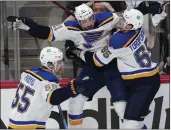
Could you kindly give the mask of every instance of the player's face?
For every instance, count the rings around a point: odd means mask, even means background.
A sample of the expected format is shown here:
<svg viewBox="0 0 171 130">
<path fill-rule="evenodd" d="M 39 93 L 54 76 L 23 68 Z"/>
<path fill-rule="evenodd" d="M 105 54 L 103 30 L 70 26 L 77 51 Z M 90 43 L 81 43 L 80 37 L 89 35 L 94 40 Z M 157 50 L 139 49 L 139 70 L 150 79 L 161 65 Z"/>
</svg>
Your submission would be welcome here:
<svg viewBox="0 0 171 130">
<path fill-rule="evenodd" d="M 60 74 L 64 71 L 64 67 L 65 61 L 63 60 L 61 60 L 57 62 L 56 69 L 54 71 L 55 74 Z"/>
<path fill-rule="evenodd" d="M 129 24 L 126 23 L 126 21 L 122 15 L 120 15 L 119 22 L 117 24 L 117 28 L 118 28 L 122 31 L 130 31 L 128 30 L 132 29 L 133 26 Z"/>
<path fill-rule="evenodd" d="M 80 20 L 79 22 L 83 29 L 88 30 L 90 30 L 94 28 L 95 19 L 93 14 L 91 17 L 85 20 Z"/>
</svg>

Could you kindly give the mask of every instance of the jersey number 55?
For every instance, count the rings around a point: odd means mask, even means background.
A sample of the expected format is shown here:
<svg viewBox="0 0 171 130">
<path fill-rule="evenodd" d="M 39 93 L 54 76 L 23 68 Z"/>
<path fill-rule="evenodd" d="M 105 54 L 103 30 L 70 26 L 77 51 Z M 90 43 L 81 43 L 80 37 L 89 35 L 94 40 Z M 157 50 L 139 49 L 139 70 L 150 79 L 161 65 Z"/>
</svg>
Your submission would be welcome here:
<svg viewBox="0 0 171 130">
<path fill-rule="evenodd" d="M 20 82 L 18 86 L 18 88 L 16 92 L 15 98 L 12 103 L 12 108 L 14 108 L 12 109 L 17 108 L 17 111 L 21 113 L 25 113 L 28 109 L 30 105 L 30 100 L 27 96 L 29 95 L 34 96 L 35 90 L 31 89 L 30 87 L 26 86 Z"/>
</svg>

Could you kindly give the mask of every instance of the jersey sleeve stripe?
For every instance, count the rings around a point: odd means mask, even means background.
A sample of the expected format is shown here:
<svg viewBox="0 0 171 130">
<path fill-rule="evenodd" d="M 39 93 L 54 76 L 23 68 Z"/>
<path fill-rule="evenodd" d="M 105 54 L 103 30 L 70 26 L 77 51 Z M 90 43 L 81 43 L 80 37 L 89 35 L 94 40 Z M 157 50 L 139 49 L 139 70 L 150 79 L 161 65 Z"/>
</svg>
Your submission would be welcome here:
<svg viewBox="0 0 171 130">
<path fill-rule="evenodd" d="M 15 129 L 20 128 L 45 128 L 45 122 L 31 121 L 15 121 L 11 119 L 9 119 L 9 123 L 10 121 L 9 126 L 9 127 L 13 128 L 17 128 Z"/>
<path fill-rule="evenodd" d="M 140 31 L 136 33 L 131 37 L 133 38 L 129 38 L 131 39 L 121 48 L 125 48 L 130 45 L 133 41 L 138 35 Z"/>
<path fill-rule="evenodd" d="M 52 34 L 53 36 L 52 31 L 52 29 L 51 29 L 47 40 L 52 41 L 52 36 L 53 38 Z"/>
<path fill-rule="evenodd" d="M 93 60 L 96 66 L 101 67 L 106 64 L 104 64 L 104 63 L 100 61 L 100 60 L 96 55 L 95 53 L 93 56 Z"/>
<path fill-rule="evenodd" d="M 141 73 L 133 75 L 122 75 L 122 78 L 125 80 L 136 79 L 137 78 L 148 77 L 152 76 L 158 73 L 158 68 L 154 69 L 153 71 L 144 73 Z"/>
<path fill-rule="evenodd" d="M 130 72 L 120 72 L 124 75 L 130 75 L 144 72 L 148 72 L 152 71 L 158 67 L 156 65 L 155 67 L 148 69 L 143 69 Z"/>
<path fill-rule="evenodd" d="M 110 17 L 102 22 L 98 27 L 99 27 L 113 20 L 113 16 Z"/>
<path fill-rule="evenodd" d="M 50 101 L 52 94 L 56 89 L 53 90 L 48 94 L 47 101 L 50 105 L 51 104 Z"/>
<path fill-rule="evenodd" d="M 55 39 L 54 35 L 53 34 L 53 30 L 51 29 L 47 40 L 50 41 L 54 41 Z"/>
<path fill-rule="evenodd" d="M 78 28 L 70 26 L 66 26 L 67 29 L 71 30 L 82 31 Z"/>
<path fill-rule="evenodd" d="M 43 78 L 37 74 L 30 70 L 25 70 L 25 72 L 33 76 L 41 81 L 45 80 L 43 79 L 45 78 Z"/>
</svg>

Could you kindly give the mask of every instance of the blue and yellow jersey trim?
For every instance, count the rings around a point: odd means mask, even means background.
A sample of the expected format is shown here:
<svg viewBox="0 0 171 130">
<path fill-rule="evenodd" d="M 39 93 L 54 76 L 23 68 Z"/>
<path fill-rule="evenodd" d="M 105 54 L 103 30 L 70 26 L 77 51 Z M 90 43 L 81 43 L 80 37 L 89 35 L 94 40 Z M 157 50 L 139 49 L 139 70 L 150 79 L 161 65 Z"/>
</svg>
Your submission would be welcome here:
<svg viewBox="0 0 171 130">
<path fill-rule="evenodd" d="M 108 18 L 107 19 L 100 23 L 98 27 L 99 27 L 113 20 L 113 16 L 112 16 Z"/>
<path fill-rule="evenodd" d="M 40 128 L 45 129 L 46 128 L 45 125 L 46 123 L 45 122 L 31 121 L 15 121 L 11 119 L 9 119 L 9 127 L 13 128 L 14 129 L 33 129 Z"/>
<path fill-rule="evenodd" d="M 64 22 L 65 27 L 69 30 L 80 31 L 82 30 L 80 25 L 79 25 L 78 21 L 74 20 L 75 21 L 68 21 Z"/>
<path fill-rule="evenodd" d="M 105 65 L 97 56 L 96 53 L 93 55 L 93 59 L 94 63 L 97 67 L 101 67 Z"/>
<path fill-rule="evenodd" d="M 144 69 L 130 72 L 121 72 L 122 78 L 125 80 L 135 79 L 139 78 L 148 77 L 152 76 L 158 73 L 158 68 L 156 65 L 156 67 L 148 69 Z"/>
<path fill-rule="evenodd" d="M 79 28 L 71 26 L 65 26 L 68 30 L 81 31 Z"/>
<path fill-rule="evenodd" d="M 77 93 L 74 86 L 74 80 L 71 80 L 70 85 L 71 83 L 71 89 L 74 95 L 75 94 L 76 96 Z"/>
<path fill-rule="evenodd" d="M 52 73 L 48 71 L 41 68 L 31 68 L 24 71 L 24 72 L 31 75 L 37 79 L 41 81 L 46 80 L 50 81 L 51 82 L 59 83 L 59 81 L 56 76 Z"/>
<path fill-rule="evenodd" d="M 100 12 L 102 13 L 95 14 L 96 24 L 97 28 L 98 27 L 104 26 L 103 25 L 108 23 L 112 21 L 114 17 L 113 18 L 113 14 L 114 13 L 110 12 L 104 11 L 106 12 Z"/>
<path fill-rule="evenodd" d="M 25 70 L 24 72 L 29 74 L 36 78 L 37 79 L 41 81 L 43 81 L 45 79 L 43 78 L 39 75 L 30 70 Z"/>
<path fill-rule="evenodd" d="M 54 89 L 51 91 L 50 92 L 47 97 L 47 101 L 50 105 L 51 104 L 50 101 L 52 94 L 56 89 Z"/>
<path fill-rule="evenodd" d="M 55 37 L 53 33 L 53 31 L 50 27 L 50 32 L 47 40 L 50 41 L 54 41 L 55 39 Z"/>
<path fill-rule="evenodd" d="M 125 44 L 122 48 L 125 48 L 129 46 L 135 39 L 139 34 L 141 32 L 139 31 L 135 33 Z"/>
<path fill-rule="evenodd" d="M 69 114 L 68 119 L 69 124 L 72 125 L 81 125 L 83 122 L 83 114 L 77 115 L 73 115 Z"/>
</svg>

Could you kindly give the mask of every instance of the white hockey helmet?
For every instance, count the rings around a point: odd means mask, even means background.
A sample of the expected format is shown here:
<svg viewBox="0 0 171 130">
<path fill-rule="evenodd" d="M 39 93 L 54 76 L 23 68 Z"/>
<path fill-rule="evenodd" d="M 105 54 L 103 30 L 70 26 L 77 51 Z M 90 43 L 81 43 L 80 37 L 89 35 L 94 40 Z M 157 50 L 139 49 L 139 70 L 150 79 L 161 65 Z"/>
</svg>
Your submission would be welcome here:
<svg viewBox="0 0 171 130">
<path fill-rule="evenodd" d="M 75 10 L 75 12 L 74 13 L 77 20 L 85 20 L 89 18 L 94 14 L 92 9 L 88 6 L 85 4 L 81 4 L 81 5 L 76 7 Z"/>
<path fill-rule="evenodd" d="M 63 53 L 60 49 L 53 47 L 46 47 L 43 49 L 42 50 L 40 54 L 40 59 L 41 65 L 47 68 L 52 71 L 59 69 L 61 67 L 62 67 L 61 63 L 58 62 L 63 61 L 64 57 L 63 58 Z M 55 67 L 51 68 L 49 67 L 49 63 Z"/>
<path fill-rule="evenodd" d="M 143 14 L 138 10 L 134 9 L 128 9 L 130 10 L 125 10 L 123 14 L 123 16 L 126 22 L 126 24 L 130 24 L 134 26 L 133 27 L 131 30 L 137 30 L 137 29 L 142 27 L 143 26 L 144 18 Z"/>
</svg>

